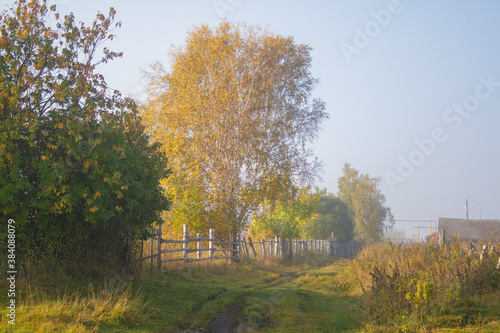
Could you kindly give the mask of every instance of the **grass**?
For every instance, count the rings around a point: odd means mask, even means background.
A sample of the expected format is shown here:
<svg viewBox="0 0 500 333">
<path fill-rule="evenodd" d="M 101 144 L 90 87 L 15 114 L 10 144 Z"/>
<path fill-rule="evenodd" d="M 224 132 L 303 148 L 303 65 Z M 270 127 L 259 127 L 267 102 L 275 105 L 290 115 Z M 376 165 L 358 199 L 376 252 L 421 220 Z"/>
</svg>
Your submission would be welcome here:
<svg viewBox="0 0 500 333">
<path fill-rule="evenodd" d="M 212 267 L 200 266 L 191 270 L 163 274 L 155 273 L 125 281 L 111 279 L 106 282 L 78 280 L 62 276 L 58 278 L 47 276 L 18 281 L 19 294 L 16 325 L 17 331 L 34 332 L 58 331 L 63 332 L 178 332 L 203 328 L 206 332 L 221 313 L 227 313 L 233 317 L 240 330 L 259 330 L 265 332 L 326 332 L 331 329 L 336 332 L 347 331 L 358 326 L 351 308 L 356 306 L 356 300 L 346 295 L 336 294 L 332 278 L 335 274 L 338 259 L 316 256 L 295 260 L 292 264 L 273 261 L 264 261 L 233 266 L 223 265 Z M 3 281 L 0 285 L 0 302 L 7 304 L 7 286 Z M 0 309 L 0 330 L 7 330 L 6 309 Z"/>
<path fill-rule="evenodd" d="M 18 306 L 16 310 L 16 325 L 17 331 L 34 332 L 50 332 L 54 331 L 75 332 L 96 332 L 102 327 L 120 325 L 130 327 L 141 321 L 146 319 L 149 315 L 147 308 L 148 304 L 139 293 L 133 293 L 130 286 L 120 283 L 113 285 L 106 283 L 100 287 L 96 287 L 92 284 L 77 289 L 67 285 L 62 293 L 55 288 L 44 288 L 30 284 L 20 283 L 17 302 Z M 0 326 L 3 330 L 12 326 L 8 322 L 6 309 L 2 308 Z"/>
<path fill-rule="evenodd" d="M 365 330 L 372 332 L 429 332 L 433 331 L 476 332 L 500 331 L 499 323 L 500 317 L 500 271 L 497 267 L 498 253 L 484 249 L 482 254 L 474 248 L 483 249 L 483 244 L 473 247 L 471 243 L 457 241 L 441 246 L 433 242 L 404 245 L 382 244 L 366 247 L 340 274 L 339 282 L 348 288 L 362 292 L 362 306 L 365 318 L 370 318 L 365 323 Z"/>
<path fill-rule="evenodd" d="M 423 249 L 397 248 L 386 245 L 365 250 L 355 261 L 321 256 L 312 256 L 296 259 L 291 263 L 268 260 L 264 261 L 244 262 L 238 265 L 198 266 L 188 271 L 148 274 L 131 278 L 109 278 L 105 281 L 92 281 L 61 275 L 57 272 L 36 274 L 17 281 L 18 299 L 16 326 L 18 332 L 207 332 L 225 325 L 235 332 L 259 331 L 264 332 L 495 332 L 500 331 L 500 289 L 490 289 L 486 292 L 464 294 L 435 312 L 425 313 L 426 319 L 422 322 L 420 317 L 405 311 L 383 314 L 392 306 L 379 302 L 379 311 L 370 311 L 370 305 L 376 304 L 372 287 L 375 268 L 391 276 L 392 272 L 388 267 L 394 267 L 393 257 L 408 262 L 410 268 L 424 262 L 420 256 Z M 6 309 L 3 305 L 0 309 L 0 331 L 8 331 L 12 328 L 7 322 Z M 7 304 L 7 283 L 0 281 L 0 304 Z M 435 258 L 439 265 L 427 264 L 433 268 L 449 266 Z M 470 278 L 484 288 L 489 285 Z M 404 256 L 412 254 L 411 261 Z M 443 270 L 440 276 L 449 276 Z M 478 270 L 476 277 L 485 272 Z M 429 276 L 421 273 L 421 279 Z"/>
</svg>

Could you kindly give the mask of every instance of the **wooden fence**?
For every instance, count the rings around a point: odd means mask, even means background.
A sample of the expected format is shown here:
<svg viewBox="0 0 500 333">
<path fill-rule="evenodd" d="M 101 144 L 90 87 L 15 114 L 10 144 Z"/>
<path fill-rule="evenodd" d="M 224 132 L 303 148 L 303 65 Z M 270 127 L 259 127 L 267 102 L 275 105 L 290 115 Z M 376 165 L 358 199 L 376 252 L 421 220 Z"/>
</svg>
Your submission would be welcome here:
<svg viewBox="0 0 500 333">
<path fill-rule="evenodd" d="M 198 232 L 195 237 L 190 237 L 188 225 L 183 225 L 183 236 L 181 240 L 162 239 L 162 227 L 160 225 L 155 236 L 146 242 L 142 241 L 141 244 L 139 258 L 133 261 L 140 261 L 140 268 L 142 271 L 143 261 L 149 260 L 151 272 L 155 265 L 159 271 L 166 272 L 162 269 L 165 263 L 177 263 L 177 265 L 169 268 L 169 270 L 174 270 L 188 267 L 188 263 L 206 261 L 215 262 L 213 261 L 224 259 L 231 263 L 238 260 L 238 242 L 223 242 L 215 239 L 215 229 L 210 229 L 208 238 L 203 237 Z M 149 255 L 144 256 L 148 244 L 149 246 Z M 191 255 L 195 252 L 195 256 Z"/>
<path fill-rule="evenodd" d="M 190 235 L 188 226 L 184 224 L 183 229 L 182 240 L 163 239 L 161 225 L 154 237 L 147 241 L 141 241 L 139 258 L 134 260 L 140 262 L 140 267 L 142 271 L 143 263 L 149 261 L 150 270 L 153 271 L 154 267 L 163 272 L 167 271 L 164 267 L 168 265 L 168 270 L 186 269 L 190 263 L 203 261 L 213 263 L 218 260 L 226 260 L 229 264 L 238 261 L 242 258 L 262 258 L 285 257 L 290 259 L 294 256 L 310 253 L 320 253 L 326 255 L 345 257 L 354 257 L 361 249 L 361 243 L 354 241 L 342 243 L 333 239 L 327 240 L 303 240 L 279 238 L 254 242 L 250 236 L 244 237 L 226 242 L 219 241 L 215 237 L 215 229 L 210 229 L 208 238 L 203 237 L 199 232 L 194 236 Z"/>
<path fill-rule="evenodd" d="M 240 239 L 240 256 L 250 258 L 262 257 L 263 258 L 279 256 L 287 257 L 291 259 L 294 256 L 310 253 L 320 253 L 326 255 L 348 258 L 354 257 L 362 248 L 362 244 L 356 241 L 344 242 L 340 242 L 334 239 L 324 240 L 317 240 L 311 239 L 305 240 L 280 238 L 276 236 L 275 239 L 265 240 L 258 242 L 254 242 L 250 236 Z"/>
</svg>

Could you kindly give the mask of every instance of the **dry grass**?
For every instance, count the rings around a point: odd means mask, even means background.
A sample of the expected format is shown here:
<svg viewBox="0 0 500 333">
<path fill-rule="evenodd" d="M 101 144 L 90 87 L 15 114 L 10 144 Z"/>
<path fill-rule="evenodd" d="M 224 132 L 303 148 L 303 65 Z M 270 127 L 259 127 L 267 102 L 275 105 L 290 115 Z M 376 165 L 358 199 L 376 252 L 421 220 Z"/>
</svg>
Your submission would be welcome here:
<svg viewBox="0 0 500 333">
<path fill-rule="evenodd" d="M 147 318 L 149 314 L 146 310 L 147 304 L 139 294 L 132 294 L 129 287 L 122 285 L 111 286 L 107 285 L 96 291 L 91 283 L 88 288 L 74 293 L 66 292 L 61 295 L 50 295 L 39 287 L 27 286 L 25 292 L 20 296 L 17 316 L 16 327 L 35 332 L 49 332 L 53 331 L 76 332 L 97 332 L 101 327 L 119 325 L 133 326 Z M 8 327 L 4 314 L 0 323 L 0 327 Z"/>
<path fill-rule="evenodd" d="M 500 289 L 500 270 L 496 268 L 499 256 L 497 252 L 491 252 L 491 247 L 481 255 L 483 244 L 473 244 L 457 241 L 441 246 L 434 242 L 422 243 L 415 243 L 407 245 L 381 244 L 367 247 L 346 267 L 338 280 L 341 285 L 350 287 L 353 292 L 363 294 L 363 308 L 371 319 L 370 330 L 379 331 L 383 326 L 389 331 L 425 331 L 448 327 L 461 329 L 471 325 L 477 328 L 499 319 L 495 316 L 486 318 L 479 316 L 482 309 L 481 300 L 484 295 L 499 293 Z M 486 312 L 500 313 L 498 304 Z M 500 248 L 496 243 L 495 248 Z M 488 304 L 492 304 L 491 299 Z"/>
</svg>

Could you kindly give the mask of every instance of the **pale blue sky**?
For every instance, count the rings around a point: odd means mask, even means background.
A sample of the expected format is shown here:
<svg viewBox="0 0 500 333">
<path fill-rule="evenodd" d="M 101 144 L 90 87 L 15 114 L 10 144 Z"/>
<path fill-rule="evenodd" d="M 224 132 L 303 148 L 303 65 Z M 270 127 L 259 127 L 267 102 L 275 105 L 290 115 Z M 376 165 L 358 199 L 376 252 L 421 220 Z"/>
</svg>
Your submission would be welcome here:
<svg viewBox="0 0 500 333">
<path fill-rule="evenodd" d="M 500 1 L 446 1 L 426 0 L 374 1 L 206 0 L 191 1 L 57 0 L 61 13 L 73 11 L 78 19 L 89 22 L 98 10 L 106 13 L 112 5 L 124 27 L 116 31 L 117 39 L 107 46 L 113 50 L 124 52 L 124 57 L 100 68 L 110 85 L 126 94 L 139 94 L 143 86 L 140 70 L 157 60 L 167 64 L 167 52 L 171 45 L 181 46 L 190 27 L 203 23 L 216 26 L 222 15 L 229 20 L 261 25 L 278 34 L 294 36 L 297 43 L 306 43 L 312 47 L 312 72 L 322 82 L 314 94 L 326 102 L 330 118 L 316 145 L 316 153 L 325 163 L 322 186 L 335 193 L 344 162 L 374 177 L 382 177 L 381 189 L 396 219 L 417 219 L 436 220 L 440 217 L 465 217 L 465 199 L 469 198 L 469 218 L 479 218 L 480 206 L 483 219 L 500 217 Z"/>
</svg>

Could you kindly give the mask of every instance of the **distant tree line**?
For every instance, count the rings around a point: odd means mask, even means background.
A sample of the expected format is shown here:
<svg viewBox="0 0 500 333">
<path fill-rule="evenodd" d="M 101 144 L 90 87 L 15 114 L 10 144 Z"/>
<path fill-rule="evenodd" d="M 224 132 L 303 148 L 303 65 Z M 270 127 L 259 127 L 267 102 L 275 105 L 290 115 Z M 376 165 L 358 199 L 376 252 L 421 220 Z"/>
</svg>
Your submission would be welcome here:
<svg viewBox="0 0 500 333">
<path fill-rule="evenodd" d="M 338 192 L 336 196 L 330 193 L 326 189 L 311 191 L 310 187 L 297 189 L 295 198 L 284 204 L 277 205 L 272 209 L 272 213 L 254 214 L 250 230 L 251 234 L 255 236 L 268 237 L 280 236 L 290 238 L 329 239 L 333 237 L 338 240 L 345 241 L 356 239 L 365 243 L 373 243 L 381 241 L 384 233 L 393 227 L 394 223 L 390 208 L 384 206 L 385 198 L 378 188 L 380 178 L 373 178 L 367 175 L 362 175 L 348 164 L 344 164 L 343 174 L 338 180 Z"/>
</svg>

